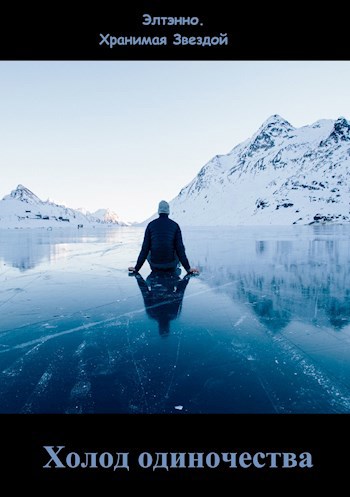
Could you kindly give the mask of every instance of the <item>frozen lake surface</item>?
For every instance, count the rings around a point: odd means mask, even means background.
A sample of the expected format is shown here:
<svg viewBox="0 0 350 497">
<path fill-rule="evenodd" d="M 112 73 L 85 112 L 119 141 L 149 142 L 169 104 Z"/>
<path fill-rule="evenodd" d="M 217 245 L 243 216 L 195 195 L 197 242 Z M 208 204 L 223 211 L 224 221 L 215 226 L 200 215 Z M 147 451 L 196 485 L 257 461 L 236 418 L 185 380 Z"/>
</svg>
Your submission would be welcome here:
<svg viewBox="0 0 350 497">
<path fill-rule="evenodd" d="M 201 276 L 184 278 L 185 274 L 168 278 L 151 275 L 146 261 L 139 278 L 128 275 L 127 267 L 135 263 L 144 233 L 143 228 L 110 228 L 95 230 L 0 230 L 0 413 L 350 413 L 350 226 L 339 226 L 204 228 L 183 228 L 183 236 L 190 264 L 201 269 Z"/>
</svg>

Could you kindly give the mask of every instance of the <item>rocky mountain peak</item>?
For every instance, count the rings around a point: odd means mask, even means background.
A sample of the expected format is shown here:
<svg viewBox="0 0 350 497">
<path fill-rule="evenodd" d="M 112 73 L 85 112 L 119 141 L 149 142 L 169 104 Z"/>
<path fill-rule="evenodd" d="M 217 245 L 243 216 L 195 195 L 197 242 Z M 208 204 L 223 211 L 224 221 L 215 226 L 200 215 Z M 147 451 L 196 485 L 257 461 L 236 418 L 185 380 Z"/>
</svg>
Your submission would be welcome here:
<svg viewBox="0 0 350 497">
<path fill-rule="evenodd" d="M 338 144 L 340 142 L 350 142 L 350 123 L 343 117 L 339 117 L 334 123 L 333 129 L 330 134 L 326 140 L 321 141 L 320 146 L 325 146 L 334 144 Z"/>
<path fill-rule="evenodd" d="M 29 203 L 41 203 L 41 200 L 31 191 L 27 188 L 21 184 L 19 184 L 15 190 L 12 190 L 10 194 L 4 197 L 4 200 L 10 198 L 17 199 L 24 202 Z"/>
<path fill-rule="evenodd" d="M 291 132 L 296 129 L 286 120 L 278 114 L 274 114 L 267 119 L 253 136 L 249 147 L 247 151 L 247 155 L 250 156 L 254 154 L 258 151 L 267 150 L 275 146 L 276 139 L 279 139 L 289 137 Z"/>
<path fill-rule="evenodd" d="M 272 136 L 278 136 L 289 132 L 295 129 L 289 122 L 278 114 L 274 114 L 267 119 L 261 126 L 256 134 L 261 134 L 262 132 L 270 134 Z"/>
</svg>

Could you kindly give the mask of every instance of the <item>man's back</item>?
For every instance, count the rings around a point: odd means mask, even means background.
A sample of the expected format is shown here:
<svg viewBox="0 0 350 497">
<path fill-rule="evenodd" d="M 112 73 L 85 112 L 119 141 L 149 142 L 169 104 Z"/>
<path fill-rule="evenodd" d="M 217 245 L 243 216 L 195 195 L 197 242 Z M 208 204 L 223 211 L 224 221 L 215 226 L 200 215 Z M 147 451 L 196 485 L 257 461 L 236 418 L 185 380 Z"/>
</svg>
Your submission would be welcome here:
<svg viewBox="0 0 350 497">
<path fill-rule="evenodd" d="M 150 255 L 150 264 L 152 269 L 165 270 L 175 270 L 179 259 L 186 271 L 190 271 L 190 266 L 185 252 L 185 248 L 183 244 L 181 231 L 179 225 L 169 218 L 167 214 L 160 213 L 159 218 L 149 223 L 146 229 L 142 248 L 135 267 L 136 271 L 140 269 L 147 257 Z"/>
<path fill-rule="evenodd" d="M 191 268 L 185 252 L 185 248 L 182 239 L 182 234 L 179 225 L 168 217 L 169 213 L 169 205 L 166 201 L 162 200 L 159 204 L 158 210 L 159 218 L 152 221 L 147 226 L 141 250 L 135 267 L 129 267 L 129 271 L 138 272 L 147 258 L 150 264 L 152 270 L 170 270 L 174 271 L 178 266 L 179 260 L 187 272 L 194 274 L 198 273 L 198 269 Z"/>
<path fill-rule="evenodd" d="M 147 229 L 149 230 L 151 245 L 151 262 L 156 264 L 169 263 L 173 262 L 176 258 L 175 247 L 176 238 L 179 227 L 177 223 L 170 219 L 165 215 L 160 215 L 160 217 L 149 223 Z"/>
</svg>

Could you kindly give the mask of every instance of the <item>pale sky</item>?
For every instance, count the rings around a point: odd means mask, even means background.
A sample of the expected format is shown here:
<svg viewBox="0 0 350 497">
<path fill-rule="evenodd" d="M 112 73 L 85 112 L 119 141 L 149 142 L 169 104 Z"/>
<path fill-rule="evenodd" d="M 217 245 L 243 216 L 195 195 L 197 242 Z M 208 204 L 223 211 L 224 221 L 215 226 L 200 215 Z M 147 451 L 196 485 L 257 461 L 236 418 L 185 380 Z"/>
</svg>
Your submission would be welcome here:
<svg viewBox="0 0 350 497">
<path fill-rule="evenodd" d="M 296 127 L 312 123 L 321 118 L 337 119 L 340 115 L 350 119 L 350 61 L 276 61 L 223 61 L 179 61 L 150 62 L 92 61 L 39 61 L 3 62 L 0 67 L 0 199 L 21 183 L 44 200 L 48 198 L 73 208 L 84 207 L 91 211 L 109 207 L 126 220 L 142 221 L 155 212 L 160 199 L 170 200 L 199 173 L 199 169 L 215 155 L 227 153 L 240 142 L 251 136 L 270 115 L 278 113 Z"/>
</svg>

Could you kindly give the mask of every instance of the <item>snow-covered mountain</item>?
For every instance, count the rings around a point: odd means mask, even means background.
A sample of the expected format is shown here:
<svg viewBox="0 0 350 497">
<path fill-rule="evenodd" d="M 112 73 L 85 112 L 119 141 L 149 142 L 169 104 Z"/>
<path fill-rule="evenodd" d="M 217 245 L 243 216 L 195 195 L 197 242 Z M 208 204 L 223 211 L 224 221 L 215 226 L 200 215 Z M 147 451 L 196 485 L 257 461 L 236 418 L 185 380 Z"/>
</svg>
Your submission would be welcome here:
<svg viewBox="0 0 350 497">
<path fill-rule="evenodd" d="M 89 222 L 94 222 L 112 224 L 126 225 L 130 223 L 128 223 L 121 220 L 117 213 L 109 209 L 100 209 L 92 213 L 86 211 L 85 216 L 91 221 Z"/>
<path fill-rule="evenodd" d="M 183 225 L 271 225 L 306 224 L 328 222 L 350 222 L 349 206 L 350 178 L 350 123 L 343 117 L 336 120 L 321 120 L 311 125 L 295 128 L 287 121 L 278 115 L 272 115 L 251 138 L 238 145 L 228 155 L 217 155 L 203 167 L 195 178 L 181 190 L 177 197 L 171 201 L 171 217 Z"/>
<path fill-rule="evenodd" d="M 91 214 L 86 211 L 72 209 L 55 203 L 49 200 L 45 201 L 40 200 L 36 195 L 23 185 L 18 185 L 17 188 L 3 198 L 0 202 L 0 228 L 43 227 L 74 226 L 84 227 L 98 224 L 112 224 L 124 226 L 128 224 L 120 220 L 116 213 L 105 209 L 101 209 L 93 214 Z"/>
</svg>

